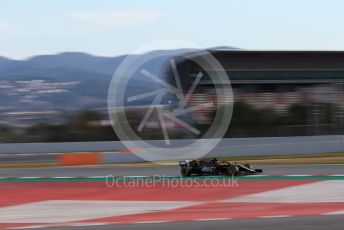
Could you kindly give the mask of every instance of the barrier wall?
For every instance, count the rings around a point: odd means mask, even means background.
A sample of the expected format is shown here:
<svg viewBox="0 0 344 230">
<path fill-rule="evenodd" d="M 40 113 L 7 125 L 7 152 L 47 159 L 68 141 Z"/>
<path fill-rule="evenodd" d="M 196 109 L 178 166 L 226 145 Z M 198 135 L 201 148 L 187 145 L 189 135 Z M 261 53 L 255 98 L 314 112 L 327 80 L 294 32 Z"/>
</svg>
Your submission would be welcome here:
<svg viewBox="0 0 344 230">
<path fill-rule="evenodd" d="M 1 159 L 10 159 L 20 154 L 28 161 L 33 161 L 41 159 L 46 153 L 45 159 L 50 156 L 51 159 L 58 160 L 60 165 L 106 164 L 109 163 L 135 162 L 140 162 L 144 161 L 139 157 L 141 149 L 128 149 L 120 142 L 75 142 L 73 143 L 47 143 L 13 144 L 0 144 L 0 156 L 6 156 L 0 159 L 2 163 L 7 162 Z M 205 157 L 253 156 L 264 155 L 310 154 L 315 153 L 344 152 L 344 136 L 337 135 L 335 136 L 320 136 L 286 137 L 252 138 L 240 138 L 222 139 L 216 148 L 215 148 Z M 172 140 L 179 146 L 185 146 L 194 140 Z M 158 140 L 153 140 L 149 143 L 155 146 L 164 146 L 164 141 Z"/>
<path fill-rule="evenodd" d="M 64 166 L 81 165 L 96 165 L 101 163 L 102 154 L 99 152 L 83 152 L 79 153 L 69 153 L 61 154 L 59 157 L 59 161 L 60 165 Z"/>
</svg>

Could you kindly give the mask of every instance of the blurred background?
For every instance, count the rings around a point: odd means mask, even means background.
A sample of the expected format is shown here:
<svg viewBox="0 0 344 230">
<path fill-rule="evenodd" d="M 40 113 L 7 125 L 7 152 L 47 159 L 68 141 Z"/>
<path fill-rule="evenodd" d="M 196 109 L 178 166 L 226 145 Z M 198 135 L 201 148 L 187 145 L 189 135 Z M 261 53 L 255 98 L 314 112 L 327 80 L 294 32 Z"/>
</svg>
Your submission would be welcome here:
<svg viewBox="0 0 344 230">
<path fill-rule="evenodd" d="M 228 75 L 216 75 L 216 69 L 203 69 L 190 60 L 178 60 L 177 67 L 185 93 L 185 95 L 199 73 L 204 74 L 189 101 L 189 106 L 199 106 L 211 102 L 212 106 L 199 109 L 184 116 L 183 120 L 205 132 L 212 122 L 216 111 L 223 106 L 232 106 L 232 95 L 228 91 L 233 90 L 234 110 L 231 123 L 225 137 L 258 137 L 291 136 L 333 135 L 344 134 L 344 52 L 251 51 L 222 47 L 208 50 L 223 66 Z M 1 118 L 0 141 L 4 143 L 33 142 L 105 141 L 119 140 L 112 128 L 107 111 L 107 94 L 113 72 L 124 57 L 101 57 L 78 53 L 63 53 L 55 55 L 39 56 L 23 61 L 2 59 L 0 63 L 0 83 Z M 178 52 L 191 54 L 194 59 L 203 58 L 196 50 L 154 51 L 142 54 L 142 59 L 161 52 L 163 56 L 149 61 L 142 67 L 165 81 L 175 84 L 169 64 L 171 58 L 178 58 Z M 149 107 L 153 103 L 154 97 L 126 103 L 124 107 L 110 108 L 117 113 L 124 113 L 134 129 L 139 125 Z M 126 91 L 126 96 L 133 96 L 159 88 L 160 85 L 138 72 L 130 78 Z M 145 128 L 137 134 L 143 139 L 163 139 L 162 130 L 156 114 L 152 114 Z M 195 138 L 199 137 L 173 121 L 165 120 L 171 138 Z M 222 83 L 212 75 L 228 77 L 232 83 L 224 87 L 229 93 L 216 94 L 215 88 Z M 178 100 L 171 95 L 167 95 L 161 103 L 166 107 L 174 108 L 178 107 Z"/>
<path fill-rule="evenodd" d="M 0 229 L 70 229 L 189 229 L 229 229 L 249 229 L 296 229 L 344 229 L 344 34 L 344 0 L 216 0 L 172 1 L 150 0 L 28 0 L 0 0 Z M 214 158 L 230 162 L 228 175 L 239 169 L 252 172 L 256 169 L 262 169 L 264 174 L 244 177 L 234 177 L 215 172 L 225 163 L 214 164 Z M 182 178 L 193 166 L 181 169 L 179 160 L 198 160 L 197 170 L 210 176 Z"/>
<path fill-rule="evenodd" d="M 199 51 L 175 45 L 154 48 L 143 53 L 130 52 L 149 42 L 161 39 L 178 39 L 192 42 L 212 53 L 223 66 L 232 84 L 226 87 L 233 90 L 233 99 L 229 92 L 217 96 L 213 89 L 219 84 L 217 79 L 210 80 L 211 71 L 216 74 L 216 69 L 203 69 L 180 59 L 177 63 L 185 93 L 200 71 L 204 74 L 189 102 L 190 107 L 210 102 L 215 106 L 195 111 L 183 117 L 184 121 L 193 125 L 203 133 L 211 123 L 216 112 L 216 106 L 229 106 L 234 99 L 232 123 L 224 137 L 259 137 L 331 135 L 344 133 L 343 108 L 343 70 L 343 53 L 335 50 L 343 50 L 342 10 L 343 2 L 334 0 L 325 5 L 322 1 L 303 1 L 279 2 L 268 0 L 260 2 L 250 0 L 238 1 L 219 1 L 215 4 L 207 1 L 198 1 L 196 9 L 194 2 L 183 3 L 183 7 L 170 3 L 132 1 L 128 3 L 115 0 L 102 5 L 94 1 L 55 1 L 48 3 L 38 0 L 17 4 L 0 0 L 0 56 L 0 143 L 99 141 L 112 141 L 118 139 L 111 126 L 107 112 L 107 96 L 111 78 L 120 64 L 125 58 L 132 56 L 144 59 L 161 55 L 142 66 L 148 71 L 169 82 L 174 82 L 168 60 L 189 52 L 197 58 Z M 133 126 L 137 126 L 154 98 L 126 104 L 125 108 L 110 108 L 118 113 L 125 113 Z M 126 94 L 132 96 L 162 87 L 138 73 L 131 78 Z M 144 139 L 162 139 L 162 131 L 154 113 L 140 135 Z M 165 120 L 172 139 L 201 137 L 194 134 L 174 122 Z M 162 103 L 166 108 L 174 109 L 178 102 L 169 94 Z"/>
</svg>

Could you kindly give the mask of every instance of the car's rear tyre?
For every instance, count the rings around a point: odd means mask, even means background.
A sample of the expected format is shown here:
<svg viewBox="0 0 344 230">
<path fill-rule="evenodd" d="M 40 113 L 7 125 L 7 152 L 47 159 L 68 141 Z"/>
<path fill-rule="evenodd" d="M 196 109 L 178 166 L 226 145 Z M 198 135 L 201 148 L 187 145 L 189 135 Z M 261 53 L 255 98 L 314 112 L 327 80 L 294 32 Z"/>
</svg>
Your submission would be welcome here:
<svg viewBox="0 0 344 230">
<path fill-rule="evenodd" d="M 186 177 L 190 176 L 190 171 L 188 167 L 185 167 L 181 168 L 181 173 L 182 177 Z"/>
<path fill-rule="evenodd" d="M 229 165 L 227 169 L 227 174 L 230 176 L 234 176 L 238 175 L 239 171 L 237 166 L 233 165 Z"/>
</svg>

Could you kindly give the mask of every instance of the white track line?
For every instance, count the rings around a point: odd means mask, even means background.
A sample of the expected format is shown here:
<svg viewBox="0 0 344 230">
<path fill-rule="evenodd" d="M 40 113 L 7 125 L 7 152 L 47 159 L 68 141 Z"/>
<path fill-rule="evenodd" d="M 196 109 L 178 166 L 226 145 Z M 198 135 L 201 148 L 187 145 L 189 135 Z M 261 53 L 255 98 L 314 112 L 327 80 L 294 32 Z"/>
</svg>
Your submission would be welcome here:
<svg viewBox="0 0 344 230">
<path fill-rule="evenodd" d="M 344 180 L 322 180 L 320 181 L 316 181 L 313 183 L 308 183 L 300 185 L 297 185 L 279 189 L 246 195 L 241 196 L 224 200 L 224 202 L 253 202 L 276 203 L 303 203 L 326 202 L 344 202 Z"/>
<path fill-rule="evenodd" d="M 340 211 L 338 211 L 321 214 L 324 215 L 344 215 L 344 210 Z"/>
<path fill-rule="evenodd" d="M 284 176 L 289 177 L 303 177 L 316 176 L 316 175 L 302 174 L 292 174 L 288 175 L 284 175 Z"/>
<path fill-rule="evenodd" d="M 56 176 L 54 177 L 45 177 L 47 178 L 60 179 L 72 179 L 77 178 L 79 177 L 75 177 L 63 176 Z M 42 178 L 44 178 L 43 176 Z"/>
<path fill-rule="evenodd" d="M 192 221 L 220 221 L 229 220 L 233 220 L 233 218 L 206 218 L 202 219 L 196 219 Z"/>
<path fill-rule="evenodd" d="M 65 226 L 81 227 L 92 226 L 102 226 L 111 224 L 111 222 L 98 222 L 100 223 L 94 222 L 82 222 L 78 223 L 72 223 L 64 225 Z"/>
<path fill-rule="evenodd" d="M 255 218 L 259 218 L 266 219 L 273 218 L 285 218 L 294 217 L 291 215 L 268 215 L 266 216 L 259 216 Z"/>
<path fill-rule="evenodd" d="M 119 216 L 131 214 L 147 213 L 152 212 L 170 210 L 200 204 L 200 202 L 186 201 L 125 201 L 103 200 L 49 200 L 45 201 L 35 202 L 3 207 L 0 208 L 0 223 L 35 224 L 39 223 L 52 224 L 60 224 L 82 222 L 88 222 L 84 220 L 100 218 Z"/>
<path fill-rule="evenodd" d="M 50 227 L 78 227 L 97 226 L 101 226 L 119 224 L 150 224 L 169 223 L 180 222 L 177 220 L 173 220 L 169 221 L 167 220 L 164 220 L 160 221 L 152 221 L 130 222 L 90 222 L 70 223 L 48 224 L 25 226 L 16 227 L 8 228 L 13 230 L 26 229 L 49 228 Z M 197 222 L 218 221 L 239 220 L 242 218 L 203 218 L 205 219 L 200 219 L 186 220 L 186 222 L 197 221 Z M 249 218 L 250 219 L 262 219 L 283 218 L 288 218 L 299 217 L 301 216 L 293 215 L 269 215 L 265 216 L 260 216 Z M 335 212 L 319 214 L 313 215 L 316 216 L 323 215 L 327 216 L 328 215 L 344 215 L 344 211 L 337 211 L 339 212 Z"/>
<path fill-rule="evenodd" d="M 148 221 L 134 222 L 134 224 L 148 224 L 163 223 L 167 223 L 172 221 L 169 221 L 165 220 L 167 221 L 163 220 L 161 221 Z"/>
</svg>

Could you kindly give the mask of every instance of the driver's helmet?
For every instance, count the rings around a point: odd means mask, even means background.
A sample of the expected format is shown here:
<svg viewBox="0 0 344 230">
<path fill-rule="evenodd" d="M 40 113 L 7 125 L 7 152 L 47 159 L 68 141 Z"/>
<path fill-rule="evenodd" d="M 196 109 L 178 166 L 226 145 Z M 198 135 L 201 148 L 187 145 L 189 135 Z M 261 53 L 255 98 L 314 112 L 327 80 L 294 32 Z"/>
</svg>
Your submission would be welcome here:
<svg viewBox="0 0 344 230">
<path fill-rule="evenodd" d="M 217 158 L 212 158 L 212 160 L 214 163 L 218 161 Z"/>
</svg>

